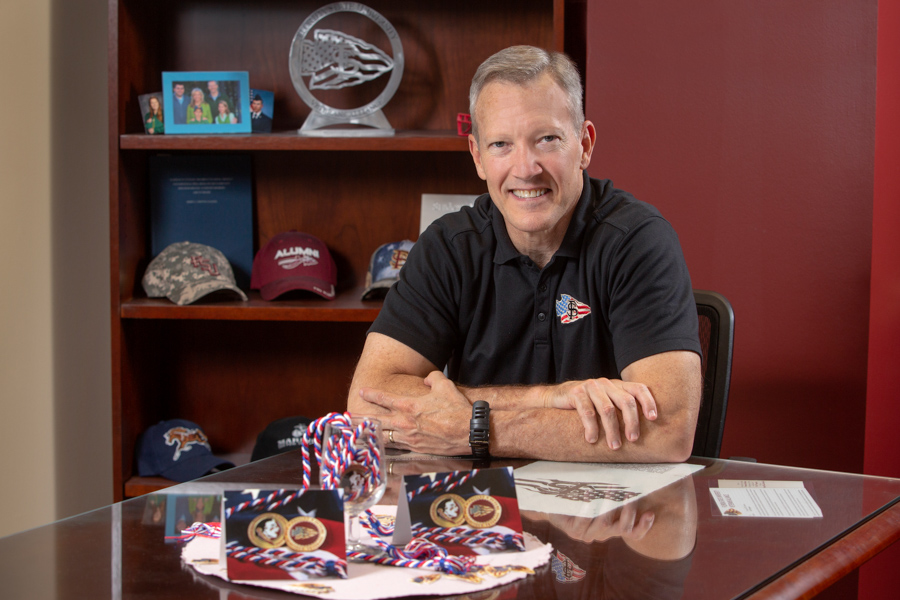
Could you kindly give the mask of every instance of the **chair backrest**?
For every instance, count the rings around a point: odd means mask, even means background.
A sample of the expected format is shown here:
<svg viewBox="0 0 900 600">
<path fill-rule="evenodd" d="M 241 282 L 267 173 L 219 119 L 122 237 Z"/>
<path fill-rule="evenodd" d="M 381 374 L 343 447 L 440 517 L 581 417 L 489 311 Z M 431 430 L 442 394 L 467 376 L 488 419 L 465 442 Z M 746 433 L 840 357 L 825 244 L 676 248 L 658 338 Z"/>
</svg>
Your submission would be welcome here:
<svg viewBox="0 0 900 600">
<path fill-rule="evenodd" d="M 719 293 L 703 290 L 693 290 L 698 312 L 700 341 L 702 349 L 702 364 L 703 388 L 701 405 L 692 453 L 693 455 L 715 458 L 719 456 L 724 429 L 730 381 L 733 347 L 734 323 L 734 313 L 731 305 L 727 299 Z"/>
</svg>

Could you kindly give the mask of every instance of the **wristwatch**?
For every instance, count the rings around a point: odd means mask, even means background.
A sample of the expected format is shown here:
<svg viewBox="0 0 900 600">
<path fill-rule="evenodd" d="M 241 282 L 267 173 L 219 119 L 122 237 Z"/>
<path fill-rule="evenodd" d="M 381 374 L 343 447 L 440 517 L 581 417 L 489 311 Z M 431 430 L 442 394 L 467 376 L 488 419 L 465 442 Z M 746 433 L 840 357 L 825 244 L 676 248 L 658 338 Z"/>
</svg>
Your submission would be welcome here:
<svg viewBox="0 0 900 600">
<path fill-rule="evenodd" d="M 472 408 L 472 418 L 470 422 L 469 443 L 472 450 L 472 454 L 477 458 L 484 458 L 489 457 L 489 441 L 490 433 L 489 422 L 490 406 L 488 402 L 479 400 L 473 403 Z"/>
</svg>

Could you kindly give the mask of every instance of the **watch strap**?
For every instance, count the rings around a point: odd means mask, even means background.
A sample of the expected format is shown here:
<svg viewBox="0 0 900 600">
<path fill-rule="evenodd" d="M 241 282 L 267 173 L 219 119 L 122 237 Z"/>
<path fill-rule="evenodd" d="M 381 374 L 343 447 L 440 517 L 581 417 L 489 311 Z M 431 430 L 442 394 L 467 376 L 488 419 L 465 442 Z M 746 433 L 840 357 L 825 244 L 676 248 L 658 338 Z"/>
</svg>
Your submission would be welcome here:
<svg viewBox="0 0 900 600">
<path fill-rule="evenodd" d="M 489 424 L 490 406 L 488 402 L 479 400 L 473 403 L 472 408 L 472 417 L 470 422 L 469 443 L 474 457 L 489 457 L 490 428 Z"/>
</svg>

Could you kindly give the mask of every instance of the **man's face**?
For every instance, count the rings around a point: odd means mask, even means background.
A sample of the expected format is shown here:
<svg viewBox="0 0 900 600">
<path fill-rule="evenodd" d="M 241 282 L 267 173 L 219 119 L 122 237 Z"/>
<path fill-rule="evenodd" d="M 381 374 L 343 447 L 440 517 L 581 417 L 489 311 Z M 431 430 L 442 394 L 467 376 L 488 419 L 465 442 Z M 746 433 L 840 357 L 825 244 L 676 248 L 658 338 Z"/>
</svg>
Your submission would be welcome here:
<svg viewBox="0 0 900 600">
<path fill-rule="evenodd" d="M 217 95 L 219 86 L 218 85 L 216 81 L 209 81 L 208 84 L 208 89 L 212 95 Z"/>
<path fill-rule="evenodd" d="M 184 92 L 184 88 L 183 84 L 175 84 L 174 87 L 174 93 L 176 97 L 180 98 L 183 96 Z"/>
<path fill-rule="evenodd" d="M 260 112 L 262 108 L 262 101 L 260 100 L 253 100 L 251 103 L 251 110 L 254 112 Z"/>
<path fill-rule="evenodd" d="M 500 81 L 491 82 L 482 89 L 475 106 L 479 139 L 469 136 L 469 145 L 479 176 L 486 181 L 490 195 L 503 215 L 512 241 L 521 252 L 537 244 L 558 245 L 564 236 L 574 208 L 582 192 L 583 180 L 582 172 L 589 164 L 595 136 L 594 126 L 587 120 L 580 131 L 575 131 L 564 91 L 546 74 L 524 86 Z"/>
</svg>

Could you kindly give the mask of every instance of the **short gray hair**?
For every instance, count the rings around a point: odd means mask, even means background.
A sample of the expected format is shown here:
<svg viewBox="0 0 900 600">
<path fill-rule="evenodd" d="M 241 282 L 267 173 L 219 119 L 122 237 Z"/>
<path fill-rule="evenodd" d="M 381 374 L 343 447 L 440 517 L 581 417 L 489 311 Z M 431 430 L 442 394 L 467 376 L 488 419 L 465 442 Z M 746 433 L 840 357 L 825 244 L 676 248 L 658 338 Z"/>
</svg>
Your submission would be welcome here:
<svg viewBox="0 0 900 600">
<path fill-rule="evenodd" d="M 478 97 L 485 86 L 490 82 L 499 81 L 522 85 L 532 82 L 545 73 L 549 74 L 566 94 L 569 110 L 576 133 L 580 130 L 584 122 L 583 99 L 583 89 L 580 75 L 573 61 L 561 52 L 549 52 L 533 46 L 520 45 L 510 47 L 495 53 L 481 64 L 474 75 L 469 92 L 469 107 L 472 123 L 472 133 L 477 138 L 477 120 L 475 107 Z"/>
</svg>

